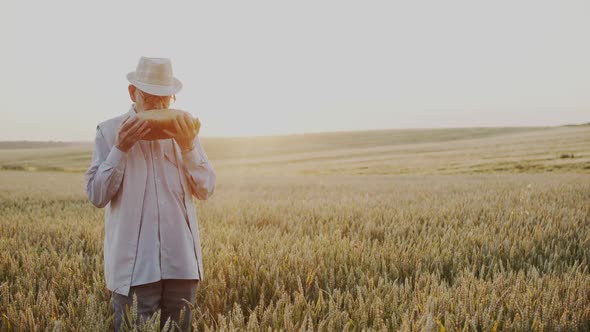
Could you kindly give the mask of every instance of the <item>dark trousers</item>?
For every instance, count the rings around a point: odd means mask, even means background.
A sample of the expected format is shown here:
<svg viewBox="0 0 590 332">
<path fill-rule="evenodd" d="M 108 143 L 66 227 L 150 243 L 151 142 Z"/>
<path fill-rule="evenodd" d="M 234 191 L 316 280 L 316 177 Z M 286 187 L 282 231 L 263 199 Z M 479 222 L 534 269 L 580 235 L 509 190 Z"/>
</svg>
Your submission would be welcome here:
<svg viewBox="0 0 590 332">
<path fill-rule="evenodd" d="M 183 321 L 180 327 L 182 331 L 190 331 L 192 312 L 191 308 L 184 300 L 194 305 L 196 295 L 196 291 L 200 280 L 168 279 L 163 279 L 157 282 L 135 286 L 131 286 L 128 296 L 121 295 L 113 292 L 111 300 L 115 315 L 115 331 L 119 332 L 124 320 L 130 325 L 124 309 L 126 305 L 131 309 L 133 305 L 133 294 L 136 294 L 138 303 L 136 324 L 139 324 L 142 319 L 146 320 L 159 310 L 161 310 L 160 327 L 163 328 L 166 321 L 170 316 L 172 321 L 178 324 L 180 316 L 180 311 L 185 307 L 185 312 Z"/>
</svg>

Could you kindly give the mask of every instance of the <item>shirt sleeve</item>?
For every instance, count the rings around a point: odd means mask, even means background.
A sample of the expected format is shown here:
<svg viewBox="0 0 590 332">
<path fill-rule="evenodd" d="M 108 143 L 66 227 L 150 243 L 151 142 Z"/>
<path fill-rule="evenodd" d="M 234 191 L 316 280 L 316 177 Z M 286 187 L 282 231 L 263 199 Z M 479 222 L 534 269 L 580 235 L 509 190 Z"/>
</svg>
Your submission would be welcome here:
<svg viewBox="0 0 590 332">
<path fill-rule="evenodd" d="M 216 182 L 216 174 L 201 144 L 199 136 L 197 135 L 194 141 L 194 146 L 193 150 L 181 153 L 183 167 L 182 168 L 189 180 L 189 184 L 192 194 L 200 200 L 206 200 L 214 193 Z"/>
<path fill-rule="evenodd" d="M 91 165 L 85 174 L 85 191 L 91 203 L 97 207 L 102 208 L 107 205 L 120 188 L 124 174 L 126 153 L 114 146 L 110 150 L 99 126 L 97 126 Z"/>
</svg>

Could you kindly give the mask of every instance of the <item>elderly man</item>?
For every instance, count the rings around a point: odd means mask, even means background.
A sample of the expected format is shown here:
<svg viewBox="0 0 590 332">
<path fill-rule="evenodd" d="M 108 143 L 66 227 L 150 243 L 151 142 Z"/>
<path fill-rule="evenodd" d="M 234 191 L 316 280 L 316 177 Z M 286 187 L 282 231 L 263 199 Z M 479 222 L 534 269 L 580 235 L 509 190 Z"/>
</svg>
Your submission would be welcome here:
<svg viewBox="0 0 590 332">
<path fill-rule="evenodd" d="M 197 217 L 192 197 L 202 200 L 208 199 L 215 190 L 216 175 L 200 142 L 198 132 L 189 113 L 175 119 L 176 133 L 167 132 L 171 138 L 155 140 L 142 140 L 150 131 L 147 122 L 136 117 L 136 113 L 169 107 L 171 99 L 182 87 L 181 82 L 173 76 L 170 59 L 141 57 L 135 71 L 128 74 L 130 99 L 134 102 L 127 113 L 99 123 L 97 127 L 92 163 L 85 175 L 86 192 L 93 205 L 100 208 L 106 207 L 105 219 L 104 262 L 107 288 L 112 291 L 112 301 L 115 317 L 115 331 L 119 330 L 125 319 L 125 306 L 132 306 L 134 293 L 138 301 L 138 318 L 146 318 L 160 310 L 162 327 L 168 318 L 177 323 L 180 319 L 180 312 L 184 308 L 185 314 L 181 330 L 190 330 L 191 308 L 185 300 L 192 304 L 195 300 L 197 286 L 203 278 L 203 269 Z"/>
</svg>

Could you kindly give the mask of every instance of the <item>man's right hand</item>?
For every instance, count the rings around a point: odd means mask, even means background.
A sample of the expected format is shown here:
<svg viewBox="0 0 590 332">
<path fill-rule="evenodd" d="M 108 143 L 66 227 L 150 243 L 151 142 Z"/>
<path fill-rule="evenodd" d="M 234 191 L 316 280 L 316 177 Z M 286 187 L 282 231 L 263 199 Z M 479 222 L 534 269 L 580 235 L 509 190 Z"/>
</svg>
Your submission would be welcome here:
<svg viewBox="0 0 590 332">
<path fill-rule="evenodd" d="M 119 127 L 115 145 L 120 151 L 126 152 L 138 141 L 151 131 L 151 128 L 147 128 L 148 122 L 139 118 L 135 116 L 131 116 L 126 118 Z"/>
</svg>

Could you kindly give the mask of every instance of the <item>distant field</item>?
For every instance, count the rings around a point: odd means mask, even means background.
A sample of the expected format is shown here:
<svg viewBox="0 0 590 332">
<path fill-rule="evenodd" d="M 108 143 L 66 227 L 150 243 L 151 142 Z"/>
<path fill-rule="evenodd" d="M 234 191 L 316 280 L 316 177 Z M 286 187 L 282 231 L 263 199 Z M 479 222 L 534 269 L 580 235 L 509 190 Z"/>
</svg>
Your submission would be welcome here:
<svg viewBox="0 0 590 332">
<path fill-rule="evenodd" d="M 202 138 L 203 144 L 217 171 L 226 174 L 340 174 L 344 175 L 361 174 L 369 175 L 406 174 L 469 174 L 480 173 L 567 172 L 590 173 L 590 126 L 563 126 L 557 127 L 523 128 L 489 128 L 392 130 L 242 138 Z M 65 146 L 13 148 L 6 144 L 0 144 L 0 169 L 11 170 L 45 170 L 75 172 L 83 172 L 89 167 L 92 151 L 92 144 L 77 143 Z"/>
</svg>

